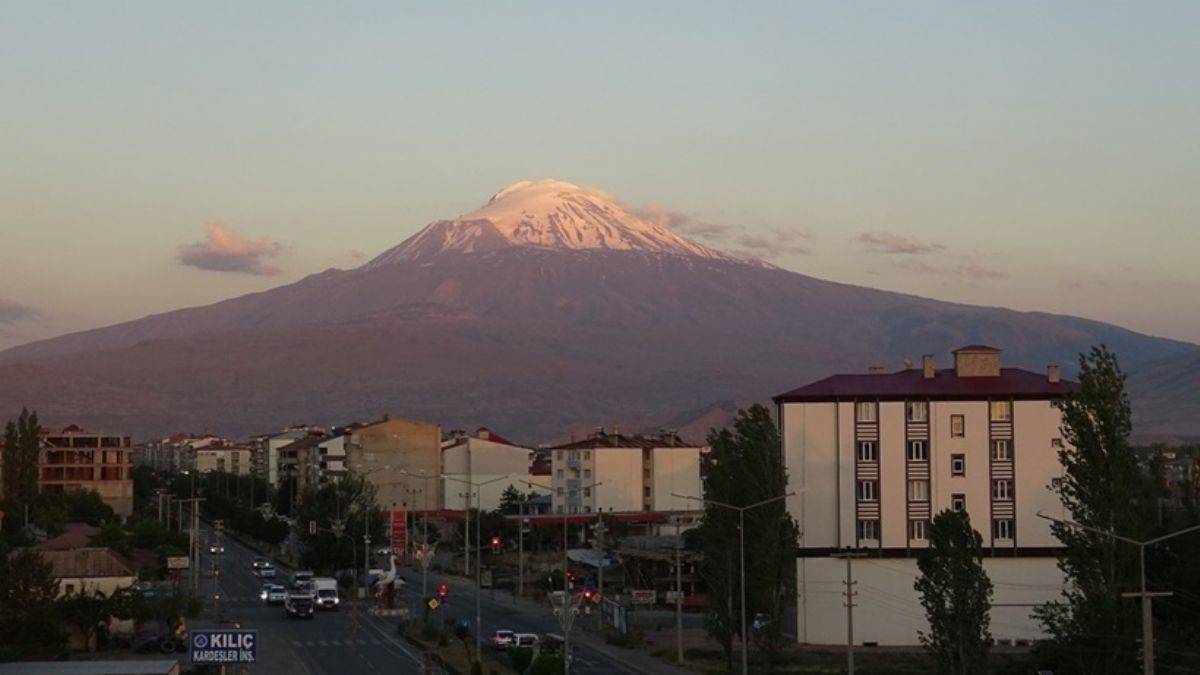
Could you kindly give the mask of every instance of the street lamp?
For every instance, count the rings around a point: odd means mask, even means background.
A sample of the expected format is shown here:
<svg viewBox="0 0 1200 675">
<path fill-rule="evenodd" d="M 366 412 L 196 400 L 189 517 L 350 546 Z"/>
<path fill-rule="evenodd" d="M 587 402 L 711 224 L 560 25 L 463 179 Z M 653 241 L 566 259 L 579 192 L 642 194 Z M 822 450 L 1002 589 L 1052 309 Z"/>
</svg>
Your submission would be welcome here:
<svg viewBox="0 0 1200 675">
<path fill-rule="evenodd" d="M 1140 584 L 1140 593 L 1122 594 L 1127 597 L 1140 597 L 1142 606 L 1143 675 L 1154 675 L 1154 666 L 1153 625 L 1151 611 L 1151 597 L 1158 594 L 1147 593 L 1146 584 L 1145 553 L 1146 547 L 1187 533 L 1200 530 L 1200 524 L 1147 540 L 1141 541 L 1119 535 L 1109 531 L 1050 516 L 1038 511 L 1036 516 L 1066 526 L 1080 529 L 1138 546 L 1139 550 Z"/>
<path fill-rule="evenodd" d="M 578 612 L 578 605 L 570 602 L 568 574 L 569 564 L 567 551 L 568 535 L 568 513 L 565 504 L 562 510 L 563 521 L 563 596 L 561 604 L 560 624 L 564 632 L 564 673 L 569 675 L 570 661 L 570 647 L 569 636 L 574 614 Z M 529 481 L 521 481 L 532 487 L 538 487 L 548 490 L 553 496 L 553 487 Z M 604 481 L 598 481 L 588 485 L 574 488 L 581 492 L 601 485 Z"/>
<path fill-rule="evenodd" d="M 739 506 L 698 497 L 672 493 L 672 496 L 699 502 L 705 505 L 712 505 L 737 511 L 739 516 L 739 549 L 741 592 L 741 634 L 742 646 L 741 655 L 743 675 L 748 675 L 748 640 L 746 624 L 746 589 L 744 535 L 745 535 L 744 518 L 746 511 L 794 496 L 797 492 L 795 491 L 763 500 L 744 506 Z"/>
<path fill-rule="evenodd" d="M 476 651 L 476 659 L 480 659 L 481 637 L 482 632 L 480 599 L 481 593 L 481 547 L 480 542 L 481 518 L 477 517 L 476 530 L 476 591 L 475 595 L 476 615 L 475 633 Z M 456 481 L 467 485 L 480 493 L 480 501 L 482 501 L 481 488 L 486 485 L 507 479 L 509 476 L 500 476 L 486 481 L 476 482 L 441 473 L 440 478 Z M 470 491 L 468 491 L 468 500 L 466 512 L 467 529 L 464 545 L 469 551 L 469 542 L 470 534 L 469 523 Z"/>
<path fill-rule="evenodd" d="M 405 469 L 400 469 L 401 474 L 423 481 L 425 485 L 422 490 L 424 505 L 424 511 L 422 515 L 422 548 L 418 551 L 414 551 L 414 558 L 421 567 L 422 575 L 422 602 L 427 594 L 427 570 L 433 556 L 433 550 L 429 547 L 428 536 L 428 480 L 437 480 L 439 476 L 429 475 L 422 471 L 410 472 Z"/>
</svg>

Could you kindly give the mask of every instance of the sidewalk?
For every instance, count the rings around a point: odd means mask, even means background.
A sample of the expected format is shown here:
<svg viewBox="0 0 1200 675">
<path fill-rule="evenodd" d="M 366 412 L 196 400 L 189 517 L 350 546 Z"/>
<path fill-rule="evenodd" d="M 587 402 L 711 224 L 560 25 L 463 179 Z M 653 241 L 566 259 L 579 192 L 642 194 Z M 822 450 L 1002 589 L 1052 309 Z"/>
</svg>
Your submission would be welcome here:
<svg viewBox="0 0 1200 675">
<path fill-rule="evenodd" d="M 595 650 L 604 652 L 620 660 L 622 664 L 645 675 L 695 675 L 694 671 L 685 669 L 660 659 L 645 651 L 621 647 L 610 644 L 601 636 L 596 633 L 594 617 L 579 617 L 576 623 L 576 628 L 571 634 L 572 641 L 584 644 Z M 527 598 L 517 598 L 511 591 L 496 589 L 484 589 L 480 592 L 498 601 L 510 603 L 522 613 L 538 613 L 548 615 L 550 611 L 548 604 Z M 474 583 L 462 577 L 442 574 L 430 571 L 428 575 L 431 587 L 441 583 L 446 583 L 453 589 L 474 593 Z M 419 578 L 420 572 L 402 567 L 402 573 L 415 574 Z"/>
</svg>

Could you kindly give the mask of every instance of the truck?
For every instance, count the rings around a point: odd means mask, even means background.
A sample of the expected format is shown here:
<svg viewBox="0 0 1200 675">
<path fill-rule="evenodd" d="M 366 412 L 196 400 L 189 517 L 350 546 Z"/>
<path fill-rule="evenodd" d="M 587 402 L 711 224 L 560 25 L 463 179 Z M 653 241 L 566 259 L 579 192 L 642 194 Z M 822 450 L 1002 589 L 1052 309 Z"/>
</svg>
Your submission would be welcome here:
<svg viewBox="0 0 1200 675">
<path fill-rule="evenodd" d="M 340 601 L 338 593 L 337 581 L 335 579 L 326 577 L 312 578 L 312 588 L 314 589 L 316 602 L 319 608 L 324 609 L 334 610 L 338 609 Z"/>
</svg>

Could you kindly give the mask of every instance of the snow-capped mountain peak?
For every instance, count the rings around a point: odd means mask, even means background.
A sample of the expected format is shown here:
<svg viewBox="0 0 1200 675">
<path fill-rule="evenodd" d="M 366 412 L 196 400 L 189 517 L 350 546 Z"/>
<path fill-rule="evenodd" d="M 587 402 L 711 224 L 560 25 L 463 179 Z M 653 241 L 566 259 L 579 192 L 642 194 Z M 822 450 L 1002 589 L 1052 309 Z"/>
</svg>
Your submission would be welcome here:
<svg viewBox="0 0 1200 675">
<path fill-rule="evenodd" d="M 368 268 L 390 263 L 423 259 L 445 252 L 471 253 L 518 246 L 570 250 L 598 249 L 621 251 L 639 251 L 733 261 L 737 258 L 679 236 L 667 228 L 631 213 L 616 199 L 603 191 L 553 179 L 521 181 L 499 191 L 482 207 L 452 220 L 435 221 L 399 245 L 388 250 L 367 264 Z"/>
</svg>

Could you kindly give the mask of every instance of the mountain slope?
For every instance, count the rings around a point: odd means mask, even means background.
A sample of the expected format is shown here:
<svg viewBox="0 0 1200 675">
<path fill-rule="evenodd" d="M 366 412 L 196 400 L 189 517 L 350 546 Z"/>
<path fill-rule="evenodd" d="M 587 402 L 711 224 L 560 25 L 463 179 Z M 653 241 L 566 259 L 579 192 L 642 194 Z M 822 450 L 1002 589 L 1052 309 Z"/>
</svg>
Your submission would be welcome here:
<svg viewBox="0 0 1200 675">
<path fill-rule="evenodd" d="M 1127 370 L 1196 356 L 1200 348 L 1085 319 L 961 305 L 825 281 L 716 253 L 675 235 L 664 236 L 613 201 L 544 181 L 503 190 L 479 211 L 451 221 L 439 221 L 360 269 L 327 271 L 280 288 L 10 349 L 0 354 L 0 417 L 28 404 L 48 419 L 154 434 L 188 428 L 243 434 L 299 421 L 330 424 L 390 411 L 452 425 L 483 424 L 532 440 L 561 435 L 576 422 L 609 419 L 670 419 L 681 410 L 702 409 L 719 400 L 760 400 L 831 372 L 860 371 L 875 363 L 899 369 L 901 358 L 935 352 L 944 362 L 951 348 L 980 341 L 1005 348 L 1005 363 L 1039 369 L 1054 361 L 1070 368 L 1079 352 L 1101 341 L 1117 350 Z M 1182 434 L 1197 421 L 1176 419 L 1160 399 L 1146 418 Z"/>
</svg>

